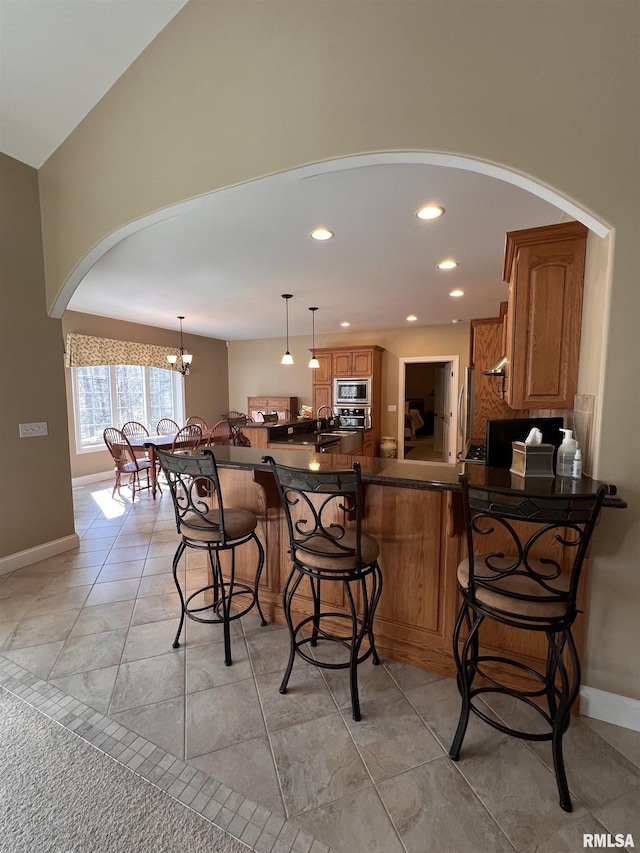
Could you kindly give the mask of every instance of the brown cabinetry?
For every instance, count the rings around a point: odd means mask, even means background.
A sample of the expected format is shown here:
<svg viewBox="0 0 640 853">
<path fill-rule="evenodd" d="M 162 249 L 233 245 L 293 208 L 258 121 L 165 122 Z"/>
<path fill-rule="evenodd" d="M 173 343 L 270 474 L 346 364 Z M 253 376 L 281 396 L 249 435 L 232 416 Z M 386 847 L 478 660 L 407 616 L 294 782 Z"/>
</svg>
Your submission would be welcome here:
<svg viewBox="0 0 640 853">
<path fill-rule="evenodd" d="M 254 420 L 258 422 L 262 421 L 261 413 L 266 413 L 277 412 L 279 420 L 288 420 L 291 416 L 295 417 L 298 407 L 298 401 L 297 397 L 280 396 L 263 396 L 259 397 L 247 397 L 247 415 Z"/>
<path fill-rule="evenodd" d="M 471 320 L 471 363 L 474 368 L 473 401 L 473 419 L 470 438 L 484 443 L 486 432 L 486 422 L 490 419 L 504 419 L 528 416 L 528 410 L 513 410 L 504 399 L 502 377 L 486 376 L 482 373 L 493 366 L 504 354 L 504 337 L 507 308 L 507 301 L 500 304 L 500 316 Z"/>
<path fill-rule="evenodd" d="M 504 277 L 509 284 L 509 298 L 506 318 L 505 353 L 507 360 L 505 383 L 505 400 L 512 409 L 549 408 L 563 409 L 572 408 L 577 387 L 585 255 L 588 229 L 577 221 L 544 227 L 511 232 L 507 236 Z"/>
<path fill-rule="evenodd" d="M 362 376 L 371 378 L 371 430 L 367 435 L 361 455 L 377 455 L 380 439 L 382 402 L 381 397 L 382 347 L 372 346 L 339 347 L 316 349 L 315 353 L 322 367 L 313 371 L 312 402 L 314 416 L 321 406 L 333 406 L 333 379 L 342 376 Z"/>
<path fill-rule="evenodd" d="M 365 376 L 371 376 L 373 373 L 373 351 L 370 347 L 361 349 L 341 350 L 333 352 L 333 375 L 336 377 L 344 376 L 348 377 Z"/>
</svg>

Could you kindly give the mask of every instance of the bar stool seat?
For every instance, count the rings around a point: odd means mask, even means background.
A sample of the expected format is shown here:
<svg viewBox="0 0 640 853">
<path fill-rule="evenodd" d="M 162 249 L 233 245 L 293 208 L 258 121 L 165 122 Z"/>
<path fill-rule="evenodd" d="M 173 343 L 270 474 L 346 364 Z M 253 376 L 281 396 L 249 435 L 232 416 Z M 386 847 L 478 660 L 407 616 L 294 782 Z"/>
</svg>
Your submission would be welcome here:
<svg viewBox="0 0 640 853">
<path fill-rule="evenodd" d="M 370 656 L 374 665 L 380 664 L 373 635 L 374 616 L 382 588 L 382 576 L 378 561 L 380 550 L 377 540 L 361 531 L 362 501 L 360 466 L 356 463 L 351 470 L 336 472 L 292 468 L 276 464 L 272 457 L 264 457 L 262 461 L 269 462 L 277 484 L 288 525 L 292 566 L 283 591 L 283 605 L 290 636 L 290 655 L 279 692 L 285 695 L 296 655 L 309 664 L 326 669 L 348 669 L 353 719 L 357 721 L 361 716 L 356 668 Z M 327 584 L 341 584 L 345 610 L 338 610 L 323 599 L 323 590 Z M 344 649 L 343 660 L 337 660 L 335 655 L 323 655 L 320 648 L 326 642 Z"/>
<path fill-rule="evenodd" d="M 177 530 L 181 538 L 173 559 L 172 567 L 174 580 L 181 603 L 181 615 L 173 647 L 178 648 L 185 617 L 201 623 L 223 624 L 225 665 L 231 666 L 230 624 L 256 607 L 263 626 L 267 624 L 259 602 L 259 584 L 265 561 L 264 549 L 256 533 L 257 516 L 244 507 L 225 507 L 213 451 L 207 447 L 201 451 L 193 449 L 172 453 L 157 447 L 156 451 L 161 468 L 168 482 L 173 500 Z M 178 565 L 187 547 L 207 551 L 210 573 L 209 583 L 186 596 L 178 579 Z M 254 583 L 236 578 L 235 549 L 251 542 L 255 543 L 258 554 Z M 225 551 L 231 554 L 230 564 L 225 575 L 220 556 Z"/>
<path fill-rule="evenodd" d="M 593 494 L 556 494 L 531 487 L 531 491 L 475 485 L 461 476 L 468 557 L 460 562 L 457 572 L 461 605 L 454 630 L 453 645 L 461 703 L 459 722 L 449 754 L 453 760 L 458 761 L 471 713 L 504 734 L 531 741 L 550 741 L 561 809 L 571 812 L 572 806 L 563 757 L 563 737 L 570 724 L 570 712 L 578 694 L 580 682 L 580 661 L 571 629 L 577 616 L 577 589 L 583 563 L 607 488 L 601 485 Z M 547 645 L 546 668 L 535 668 L 518 654 L 516 638 L 513 648 L 500 653 L 490 644 L 482 646 L 481 629 L 486 620 L 513 628 L 545 634 Z M 482 702 L 476 703 L 476 696 L 485 699 L 492 694 L 505 695 L 525 704 L 547 724 L 529 732 L 514 728 L 488 714 Z"/>
</svg>

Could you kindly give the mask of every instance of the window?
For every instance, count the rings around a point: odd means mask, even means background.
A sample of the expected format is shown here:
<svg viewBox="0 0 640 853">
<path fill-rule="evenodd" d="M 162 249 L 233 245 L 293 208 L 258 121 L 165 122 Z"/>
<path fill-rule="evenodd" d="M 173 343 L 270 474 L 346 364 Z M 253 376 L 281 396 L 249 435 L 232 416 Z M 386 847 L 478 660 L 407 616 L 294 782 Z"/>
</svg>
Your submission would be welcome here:
<svg viewBox="0 0 640 853">
<path fill-rule="evenodd" d="M 128 421 L 133 420 L 141 422 L 153 433 L 158 420 L 163 417 L 170 417 L 182 424 L 184 418 L 184 388 L 182 375 L 178 372 L 167 369 L 134 365 L 103 365 L 72 368 L 75 427 L 77 452 L 104 449 L 103 430 L 110 426 L 119 426 Z"/>
</svg>

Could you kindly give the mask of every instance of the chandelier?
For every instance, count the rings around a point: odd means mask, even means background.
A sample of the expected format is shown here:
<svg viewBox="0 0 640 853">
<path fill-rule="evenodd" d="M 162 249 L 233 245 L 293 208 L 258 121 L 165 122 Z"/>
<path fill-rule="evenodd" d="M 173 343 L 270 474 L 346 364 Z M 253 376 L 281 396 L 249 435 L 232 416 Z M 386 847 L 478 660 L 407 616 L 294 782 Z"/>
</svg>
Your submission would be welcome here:
<svg viewBox="0 0 640 853">
<path fill-rule="evenodd" d="M 189 374 L 189 367 L 192 362 L 193 356 L 186 351 L 183 342 L 183 336 L 182 321 L 184 320 L 184 316 L 178 316 L 180 323 L 180 345 L 179 354 L 170 354 L 166 356 L 171 369 L 178 371 L 184 376 Z"/>
</svg>

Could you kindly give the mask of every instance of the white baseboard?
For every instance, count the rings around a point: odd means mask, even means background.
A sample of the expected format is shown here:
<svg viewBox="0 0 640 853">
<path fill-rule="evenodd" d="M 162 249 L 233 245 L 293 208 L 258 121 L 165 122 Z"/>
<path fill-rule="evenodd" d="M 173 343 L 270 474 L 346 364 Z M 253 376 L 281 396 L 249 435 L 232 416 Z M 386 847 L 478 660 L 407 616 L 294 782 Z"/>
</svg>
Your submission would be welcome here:
<svg viewBox="0 0 640 853">
<path fill-rule="evenodd" d="M 81 486 L 114 478 L 114 474 L 113 470 L 104 472 L 100 472 L 88 475 L 72 478 L 72 486 Z"/>
<path fill-rule="evenodd" d="M 623 727 L 636 731 L 640 731 L 640 700 L 599 690 L 584 686 L 580 690 L 580 714 L 585 716 Z"/>
<path fill-rule="evenodd" d="M 73 549 L 79 546 L 80 540 L 78 534 L 74 534 L 36 546 L 32 548 L 4 557 L 0 558 L 0 576 L 25 566 L 33 564 Z"/>
</svg>

